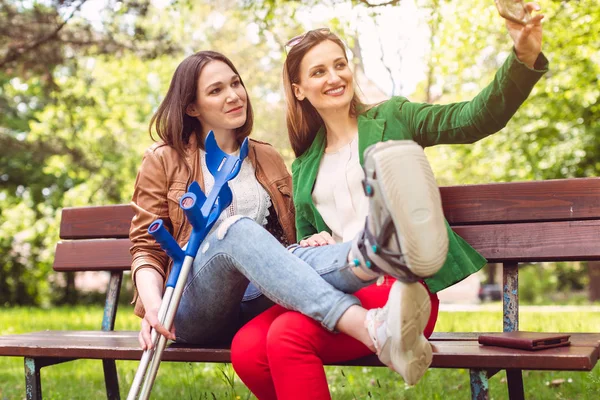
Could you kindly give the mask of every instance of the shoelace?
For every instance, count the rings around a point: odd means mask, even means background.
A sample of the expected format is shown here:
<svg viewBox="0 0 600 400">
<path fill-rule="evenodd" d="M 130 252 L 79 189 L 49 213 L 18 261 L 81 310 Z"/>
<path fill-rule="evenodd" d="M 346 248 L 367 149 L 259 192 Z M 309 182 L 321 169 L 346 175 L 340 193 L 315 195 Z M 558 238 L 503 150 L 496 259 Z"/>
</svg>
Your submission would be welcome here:
<svg viewBox="0 0 600 400">
<path fill-rule="evenodd" d="M 398 275 L 394 275 L 395 278 L 405 283 L 413 283 L 418 281 L 422 278 L 413 273 L 405 264 L 403 253 L 388 250 L 380 245 L 393 234 L 395 228 L 393 222 L 389 216 L 383 224 L 383 228 L 377 237 L 369 230 L 367 220 L 365 222 L 365 226 L 358 241 L 357 246 L 364 260 L 368 260 L 372 261 L 368 255 L 368 251 L 366 245 L 370 245 L 373 252 L 395 269 L 398 270 Z M 395 238 L 398 248 L 401 249 L 397 235 Z"/>
</svg>

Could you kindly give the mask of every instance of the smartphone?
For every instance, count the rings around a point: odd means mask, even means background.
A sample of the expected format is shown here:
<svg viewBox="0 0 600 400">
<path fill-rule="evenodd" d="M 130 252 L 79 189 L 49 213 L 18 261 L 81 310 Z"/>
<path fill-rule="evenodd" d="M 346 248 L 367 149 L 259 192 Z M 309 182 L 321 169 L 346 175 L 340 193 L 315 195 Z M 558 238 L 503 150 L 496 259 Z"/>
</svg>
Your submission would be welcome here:
<svg viewBox="0 0 600 400">
<path fill-rule="evenodd" d="M 495 3 L 500 15 L 504 18 L 511 21 L 522 25 L 526 25 L 532 17 L 525 7 L 523 0 L 495 0 Z"/>
</svg>

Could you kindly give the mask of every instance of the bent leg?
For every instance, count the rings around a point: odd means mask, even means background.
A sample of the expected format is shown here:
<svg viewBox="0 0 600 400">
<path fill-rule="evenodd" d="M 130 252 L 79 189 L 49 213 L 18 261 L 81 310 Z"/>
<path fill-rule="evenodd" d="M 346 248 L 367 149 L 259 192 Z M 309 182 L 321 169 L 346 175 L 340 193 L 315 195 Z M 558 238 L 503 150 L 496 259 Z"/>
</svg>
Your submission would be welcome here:
<svg viewBox="0 0 600 400">
<path fill-rule="evenodd" d="M 373 354 L 364 344 L 344 334 L 336 334 L 326 331 L 313 321 L 298 313 L 288 312 L 277 317 L 269 329 L 267 343 L 267 352 L 272 381 L 279 398 L 294 399 L 329 399 L 330 397 L 323 364 L 348 361 Z M 357 292 L 356 295 L 366 309 L 383 307 L 386 303 L 393 280 L 389 278 L 380 286 L 372 285 Z M 429 322 L 425 333 L 428 338 L 431 334 L 437 317 L 438 303 L 436 294 L 431 294 L 432 300 L 432 310 Z"/>
<path fill-rule="evenodd" d="M 234 369 L 242 381 L 259 400 L 277 400 L 269 366 L 266 349 L 267 343 L 267 334 L 272 322 L 283 313 L 290 311 L 278 305 L 275 305 L 253 319 L 239 330 L 236 334 L 231 344 L 231 362 Z M 307 317 L 305 318 L 314 321 Z"/>
<path fill-rule="evenodd" d="M 231 217 L 223 222 L 201 245 L 195 260 L 194 265 L 184 292 L 188 313 L 205 302 L 210 303 L 202 309 L 210 309 L 211 315 L 216 315 L 220 311 L 217 305 L 213 304 L 214 297 L 232 297 L 231 289 L 238 304 L 241 299 L 237 294 L 240 287 L 246 289 L 248 281 L 252 281 L 262 293 L 274 302 L 292 310 L 298 311 L 318 321 L 329 330 L 333 330 L 337 322 L 348 308 L 360 303 L 354 296 L 341 292 L 328 283 L 309 265 L 289 252 L 265 229 L 249 218 Z M 213 319 L 194 318 L 186 322 L 184 313 L 178 313 L 177 323 L 185 323 L 190 330 L 206 329 L 204 321 L 213 321 Z M 225 290 L 221 280 L 227 281 L 229 285 Z M 219 269 L 218 274 L 213 273 L 213 269 Z"/>
</svg>

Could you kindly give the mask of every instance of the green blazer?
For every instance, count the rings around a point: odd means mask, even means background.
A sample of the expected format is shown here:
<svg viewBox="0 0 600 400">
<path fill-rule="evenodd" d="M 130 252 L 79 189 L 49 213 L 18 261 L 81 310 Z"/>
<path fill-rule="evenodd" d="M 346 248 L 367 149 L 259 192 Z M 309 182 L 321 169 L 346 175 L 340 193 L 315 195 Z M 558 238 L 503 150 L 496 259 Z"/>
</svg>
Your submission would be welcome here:
<svg viewBox="0 0 600 400">
<path fill-rule="evenodd" d="M 413 140 L 424 147 L 439 144 L 472 143 L 496 132 L 503 128 L 527 97 L 535 84 L 548 69 L 548 60 L 541 53 L 532 70 L 520 62 L 513 51 L 497 72 L 493 81 L 474 98 L 470 101 L 443 105 L 409 102 L 405 97 L 394 97 L 369 109 L 358 116 L 358 142 L 361 165 L 363 161 L 363 153 L 367 147 L 380 141 L 393 140 Z M 325 130 L 323 126 L 318 132 L 310 148 L 292 163 L 293 194 L 296 211 L 296 227 L 298 240 L 321 231 L 331 232 L 314 205 L 311 196 L 326 143 Z M 487 261 L 464 240 L 451 230 L 447 222 L 449 238 L 449 250 L 445 264 L 435 275 L 425 280 L 430 290 L 435 293 L 460 281 L 483 267 Z"/>
</svg>

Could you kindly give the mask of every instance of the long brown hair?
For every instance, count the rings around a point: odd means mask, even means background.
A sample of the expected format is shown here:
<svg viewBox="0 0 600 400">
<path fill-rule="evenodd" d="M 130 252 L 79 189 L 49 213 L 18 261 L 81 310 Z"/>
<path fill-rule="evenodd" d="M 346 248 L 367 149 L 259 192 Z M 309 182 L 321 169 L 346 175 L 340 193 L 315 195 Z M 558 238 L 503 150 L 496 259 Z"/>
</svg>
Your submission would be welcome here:
<svg viewBox="0 0 600 400">
<path fill-rule="evenodd" d="M 201 137 L 202 133 L 202 127 L 200 122 L 197 118 L 187 115 L 186 110 L 187 106 L 196 100 L 198 80 L 203 68 L 212 61 L 220 61 L 226 64 L 239 76 L 237 69 L 227 57 L 220 53 L 212 51 L 200 51 L 184 59 L 177 68 L 173 76 L 166 96 L 151 119 L 149 130 L 151 138 L 155 140 L 152 133 L 153 126 L 163 142 L 174 148 L 182 158 L 185 154 L 185 148 L 191 136 L 195 135 L 200 147 L 205 148 Z M 235 130 L 236 138 L 240 144 L 245 137 L 249 136 L 253 127 L 253 110 L 248 97 L 246 119 L 245 124 Z M 243 81 L 240 76 L 241 85 L 245 88 Z"/>
<path fill-rule="evenodd" d="M 296 98 L 292 84 L 300 82 L 300 68 L 302 60 L 307 52 L 320 43 L 329 40 L 340 46 L 347 61 L 345 45 L 338 36 L 326 29 L 318 29 L 307 32 L 289 51 L 283 69 L 283 83 L 287 107 L 286 112 L 286 120 L 290 144 L 297 158 L 301 156 L 310 146 L 314 140 L 318 131 L 324 124 L 323 120 L 312 104 L 306 99 L 301 101 Z M 364 105 L 355 91 L 350 107 L 350 113 L 356 115 L 364 109 Z"/>
</svg>

